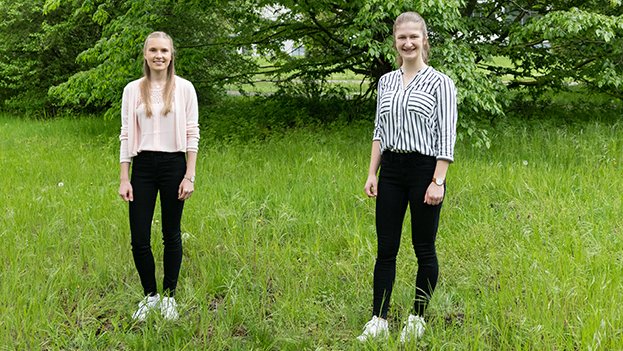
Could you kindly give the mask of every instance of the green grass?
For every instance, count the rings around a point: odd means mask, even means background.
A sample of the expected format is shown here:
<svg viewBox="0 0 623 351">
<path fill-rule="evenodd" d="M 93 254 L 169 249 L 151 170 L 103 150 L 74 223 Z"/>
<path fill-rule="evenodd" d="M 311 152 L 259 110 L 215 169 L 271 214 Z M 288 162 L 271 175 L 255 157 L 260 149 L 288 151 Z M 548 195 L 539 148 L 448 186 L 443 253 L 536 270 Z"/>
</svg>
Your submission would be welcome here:
<svg viewBox="0 0 623 351">
<path fill-rule="evenodd" d="M 375 256 L 374 201 L 366 199 L 362 190 L 367 170 L 372 126 L 364 122 L 330 128 L 299 129 L 257 142 L 226 142 L 202 139 L 195 193 L 186 206 L 183 220 L 184 258 L 177 297 L 182 317 L 178 322 L 167 322 L 155 314 L 145 323 L 134 323 L 130 317 L 142 295 L 140 285 L 131 257 L 127 208 L 118 197 L 118 122 L 87 118 L 66 118 L 41 122 L 0 116 L 1 153 L 0 258 L 0 349 L 91 350 L 360 350 L 392 350 L 398 348 L 398 333 L 413 300 L 415 260 L 407 234 L 403 238 L 390 322 L 391 338 L 388 344 L 372 343 L 362 346 L 354 340 L 370 316 L 372 270 Z M 437 242 L 441 269 L 440 281 L 429 310 L 429 329 L 413 350 L 623 350 L 623 239 L 622 202 L 623 176 L 623 125 L 615 122 L 562 123 L 512 120 L 499 123 L 492 132 L 493 147 L 487 151 L 472 149 L 467 143 L 457 145 L 456 162 L 450 167 L 448 192 Z M 153 240 L 160 281 L 162 250 L 157 212 Z"/>
</svg>

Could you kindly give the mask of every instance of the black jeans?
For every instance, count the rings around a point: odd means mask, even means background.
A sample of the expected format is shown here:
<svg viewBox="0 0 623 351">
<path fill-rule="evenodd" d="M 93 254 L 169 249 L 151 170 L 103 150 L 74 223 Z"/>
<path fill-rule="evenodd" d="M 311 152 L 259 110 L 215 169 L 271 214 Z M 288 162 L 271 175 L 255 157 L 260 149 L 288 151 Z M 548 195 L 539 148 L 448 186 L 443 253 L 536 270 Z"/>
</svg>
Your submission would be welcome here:
<svg viewBox="0 0 623 351">
<path fill-rule="evenodd" d="M 166 295 L 173 296 L 175 292 L 182 259 L 181 223 L 184 201 L 178 200 L 178 189 L 186 171 L 186 162 L 184 152 L 172 153 L 143 151 L 133 158 L 131 181 L 133 189 L 134 200 L 129 203 L 129 213 L 132 251 L 135 264 L 138 271 L 145 295 L 154 295 L 157 291 L 155 272 L 155 265 L 150 243 L 151 235 L 151 227 L 157 195 L 160 195 L 164 252 L 163 262 L 164 266 L 163 290 Z"/>
<path fill-rule="evenodd" d="M 386 150 L 382 153 L 376 205 L 376 225 L 378 242 L 377 257 L 374 272 L 373 305 L 373 314 L 383 318 L 387 317 L 396 271 L 396 259 L 400 244 L 402 227 L 407 207 L 410 206 L 412 241 L 418 263 L 414 309 L 415 314 L 422 316 L 436 285 L 438 277 L 438 264 L 435 243 L 439 220 L 441 205 L 432 206 L 424 203 L 425 193 L 432 180 L 436 164 L 436 158 L 415 153 L 395 153 Z"/>
</svg>

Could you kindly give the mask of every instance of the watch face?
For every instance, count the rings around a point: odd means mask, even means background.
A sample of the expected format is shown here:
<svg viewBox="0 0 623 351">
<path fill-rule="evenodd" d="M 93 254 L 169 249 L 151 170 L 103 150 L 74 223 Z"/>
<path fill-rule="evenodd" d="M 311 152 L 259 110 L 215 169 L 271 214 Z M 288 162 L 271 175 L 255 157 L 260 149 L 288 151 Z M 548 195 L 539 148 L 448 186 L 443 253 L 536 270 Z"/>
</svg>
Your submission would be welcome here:
<svg viewBox="0 0 623 351">
<path fill-rule="evenodd" d="M 442 179 L 435 179 L 435 183 L 440 186 L 442 186 L 444 184 L 444 180 Z"/>
</svg>

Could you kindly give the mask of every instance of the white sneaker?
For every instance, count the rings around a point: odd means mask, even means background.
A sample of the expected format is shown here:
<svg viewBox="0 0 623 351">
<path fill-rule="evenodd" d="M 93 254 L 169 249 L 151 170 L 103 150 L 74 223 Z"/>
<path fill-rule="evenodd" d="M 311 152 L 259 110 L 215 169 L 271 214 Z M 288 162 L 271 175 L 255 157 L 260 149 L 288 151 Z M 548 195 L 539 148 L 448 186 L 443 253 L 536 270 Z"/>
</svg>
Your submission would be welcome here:
<svg viewBox="0 0 623 351">
<path fill-rule="evenodd" d="M 356 338 L 360 341 L 363 342 L 370 339 L 377 338 L 387 338 L 389 330 L 388 329 L 388 324 L 387 320 L 373 316 L 371 320 L 365 324 L 364 329 L 361 335 Z"/>
<path fill-rule="evenodd" d="M 177 320 L 179 316 L 177 309 L 177 304 L 174 297 L 163 297 L 163 298 L 160 304 L 161 312 L 162 315 L 165 319 L 170 320 Z"/>
<path fill-rule="evenodd" d="M 160 297 L 158 293 L 154 296 L 147 296 L 137 305 L 139 306 L 136 312 L 132 316 L 132 318 L 139 321 L 143 321 L 146 319 L 147 315 L 151 309 L 157 308 L 160 301 Z"/>
<path fill-rule="evenodd" d="M 408 342 L 414 335 L 417 339 L 421 338 L 425 330 L 426 323 L 422 317 L 410 314 L 406 322 L 406 324 L 401 333 L 400 339 L 401 343 Z"/>
</svg>

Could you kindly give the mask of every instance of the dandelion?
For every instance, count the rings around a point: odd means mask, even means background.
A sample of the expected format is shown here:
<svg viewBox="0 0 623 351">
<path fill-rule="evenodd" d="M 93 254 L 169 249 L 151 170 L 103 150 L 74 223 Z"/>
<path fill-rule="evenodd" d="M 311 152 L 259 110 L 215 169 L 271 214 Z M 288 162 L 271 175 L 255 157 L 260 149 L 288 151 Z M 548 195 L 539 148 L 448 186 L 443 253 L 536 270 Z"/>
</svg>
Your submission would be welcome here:
<svg viewBox="0 0 623 351">
<path fill-rule="evenodd" d="M 62 182 L 60 182 L 56 185 L 59 187 L 63 187 L 64 185 L 64 183 Z"/>
<path fill-rule="evenodd" d="M 523 162 L 522 162 L 524 166 L 528 166 L 528 161 L 527 160 L 523 160 Z"/>
</svg>

